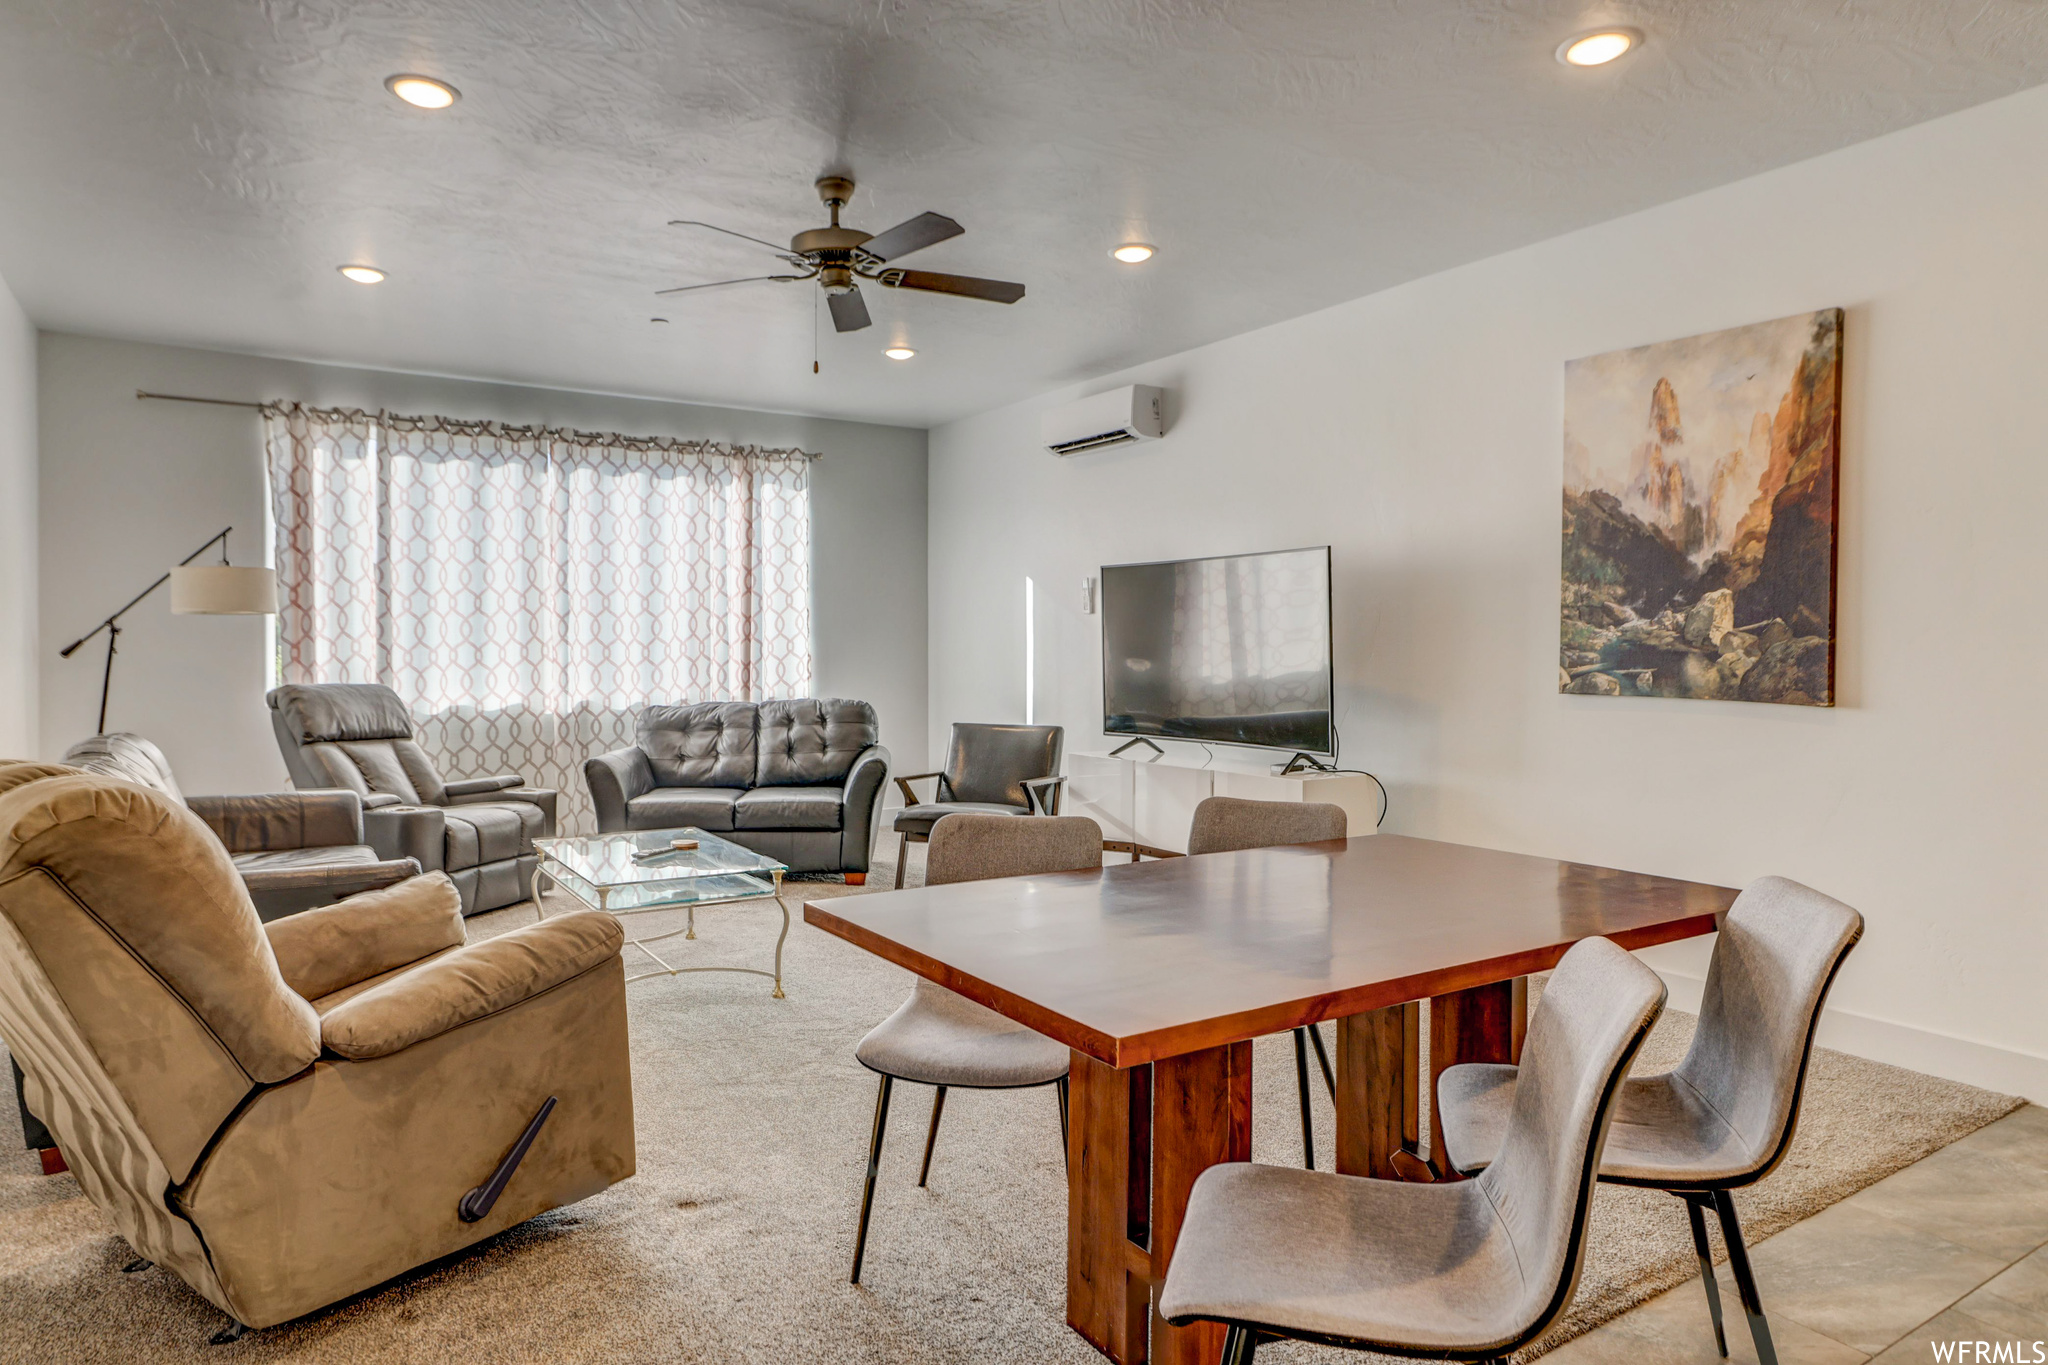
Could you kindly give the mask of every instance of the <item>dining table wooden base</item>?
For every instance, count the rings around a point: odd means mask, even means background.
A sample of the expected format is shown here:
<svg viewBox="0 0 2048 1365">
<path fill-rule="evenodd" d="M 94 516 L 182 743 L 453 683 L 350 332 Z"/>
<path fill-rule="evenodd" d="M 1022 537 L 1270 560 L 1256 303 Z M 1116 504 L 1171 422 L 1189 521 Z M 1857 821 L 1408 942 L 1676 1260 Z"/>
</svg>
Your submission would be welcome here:
<svg viewBox="0 0 2048 1365">
<path fill-rule="evenodd" d="M 1251 1159 L 1251 1043 L 1243 1041 L 1116 1070 L 1076 1050 L 1070 1073 L 1068 1323 L 1098 1350 L 1123 1365 L 1212 1365 L 1220 1356 L 1225 1330 L 1220 1324 L 1202 1323 L 1176 1329 L 1157 1315 L 1156 1304 L 1195 1179 L 1212 1164 Z"/>
<path fill-rule="evenodd" d="M 1388 1179 L 1458 1179 L 1444 1154 L 1441 1117 L 1436 1108 L 1437 1081 L 1446 1068 L 1465 1062 L 1518 1063 L 1527 1018 L 1527 978 L 1520 976 L 1430 998 L 1427 1013 L 1429 1048 L 1426 1075 L 1421 1063 L 1422 1008 L 1416 1001 L 1338 1019 L 1336 1169 L 1338 1173 Z M 1422 1151 L 1420 1115 L 1426 1106 L 1431 1115 L 1429 1151 Z"/>
</svg>

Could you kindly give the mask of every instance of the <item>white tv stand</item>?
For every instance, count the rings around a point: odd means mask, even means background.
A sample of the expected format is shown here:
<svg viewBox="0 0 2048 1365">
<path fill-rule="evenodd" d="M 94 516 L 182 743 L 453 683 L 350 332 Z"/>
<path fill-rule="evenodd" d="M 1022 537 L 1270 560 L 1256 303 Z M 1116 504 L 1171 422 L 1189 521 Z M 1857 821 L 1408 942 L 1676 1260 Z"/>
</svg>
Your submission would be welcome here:
<svg viewBox="0 0 2048 1365">
<path fill-rule="evenodd" d="M 1351 836 L 1375 834 L 1381 806 L 1381 791 L 1371 777 L 1353 773 L 1298 772 L 1283 776 L 1273 772 L 1275 763 L 1258 751 L 1217 747 L 1208 752 L 1198 745 L 1163 740 L 1163 755 L 1139 745 L 1116 757 L 1107 752 L 1107 735 L 1104 750 L 1069 754 L 1061 813 L 1090 816 L 1103 828 L 1105 840 L 1185 853 L 1194 806 L 1211 795 L 1260 800 L 1329 802 L 1345 808 Z"/>
</svg>

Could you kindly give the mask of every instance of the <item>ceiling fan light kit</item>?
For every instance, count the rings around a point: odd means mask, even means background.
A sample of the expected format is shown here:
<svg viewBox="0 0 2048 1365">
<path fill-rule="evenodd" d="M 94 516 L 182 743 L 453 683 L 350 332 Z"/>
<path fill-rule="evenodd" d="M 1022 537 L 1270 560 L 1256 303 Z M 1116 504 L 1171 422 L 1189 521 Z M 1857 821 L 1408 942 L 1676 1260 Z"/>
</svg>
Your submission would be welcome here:
<svg viewBox="0 0 2048 1365">
<path fill-rule="evenodd" d="M 836 175 L 819 178 L 815 187 L 830 216 L 829 225 L 796 233 L 786 250 L 764 240 L 698 220 L 672 220 L 671 226 L 703 228 L 749 241 L 772 251 L 795 272 L 746 277 L 656 291 L 663 296 L 759 281 L 794 282 L 816 280 L 824 293 L 836 332 L 855 332 L 873 324 L 859 285 L 864 281 L 888 288 L 937 293 L 1007 304 L 1020 300 L 1027 290 L 1023 284 L 974 277 L 898 268 L 892 261 L 963 233 L 962 225 L 947 216 L 928 211 L 875 235 L 840 225 L 840 212 L 850 200 L 856 186 L 851 178 Z"/>
</svg>

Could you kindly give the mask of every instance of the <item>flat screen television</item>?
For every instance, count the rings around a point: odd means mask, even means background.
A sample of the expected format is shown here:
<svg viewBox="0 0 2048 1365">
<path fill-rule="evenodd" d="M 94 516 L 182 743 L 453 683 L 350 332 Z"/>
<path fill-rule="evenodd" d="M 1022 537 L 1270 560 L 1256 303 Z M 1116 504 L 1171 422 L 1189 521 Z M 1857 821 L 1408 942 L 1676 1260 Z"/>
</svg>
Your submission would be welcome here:
<svg viewBox="0 0 2048 1365">
<path fill-rule="evenodd" d="M 1105 734 L 1256 746 L 1315 754 L 1334 753 L 1330 548 L 1326 546 L 1255 554 L 1108 566 L 1101 569 Z"/>
</svg>

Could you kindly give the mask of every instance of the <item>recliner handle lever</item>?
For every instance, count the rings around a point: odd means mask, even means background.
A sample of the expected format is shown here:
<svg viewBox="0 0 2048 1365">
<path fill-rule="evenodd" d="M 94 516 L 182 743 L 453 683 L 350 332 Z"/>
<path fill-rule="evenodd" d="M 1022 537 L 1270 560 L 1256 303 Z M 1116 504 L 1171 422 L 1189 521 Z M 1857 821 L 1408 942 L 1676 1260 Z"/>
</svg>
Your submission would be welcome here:
<svg viewBox="0 0 2048 1365">
<path fill-rule="evenodd" d="M 487 1216 L 510 1181 L 558 1101 L 556 1097 L 549 1096 L 526 1127 L 523 1133 L 489 1179 L 464 1195 L 458 1204 L 458 1215 L 462 1221 L 473 1223 Z"/>
</svg>

